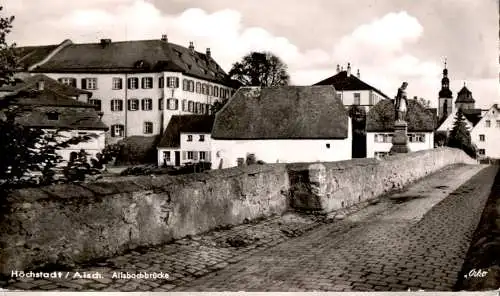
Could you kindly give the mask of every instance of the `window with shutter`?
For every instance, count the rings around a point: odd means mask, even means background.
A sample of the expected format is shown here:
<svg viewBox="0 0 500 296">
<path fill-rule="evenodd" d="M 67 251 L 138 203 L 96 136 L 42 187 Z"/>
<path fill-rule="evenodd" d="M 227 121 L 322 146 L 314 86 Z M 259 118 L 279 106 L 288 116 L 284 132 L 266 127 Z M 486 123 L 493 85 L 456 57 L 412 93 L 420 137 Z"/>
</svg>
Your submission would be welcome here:
<svg viewBox="0 0 500 296">
<path fill-rule="evenodd" d="M 194 86 L 195 88 L 194 83 L 195 82 L 191 80 L 189 81 L 190 85 L 189 90 L 192 92 L 194 92 Z"/>
<path fill-rule="evenodd" d="M 186 91 L 188 90 L 188 81 L 187 79 L 183 79 L 183 90 Z"/>
<path fill-rule="evenodd" d="M 216 86 L 215 85 L 214 90 L 213 96 L 218 97 L 219 93 L 219 88 L 220 87 Z"/>
<path fill-rule="evenodd" d="M 110 101 L 111 105 L 111 111 L 122 111 L 123 109 L 123 101 L 119 99 L 114 99 Z"/>
<path fill-rule="evenodd" d="M 179 108 L 178 99 L 174 99 L 174 110 L 178 110 Z"/>
<path fill-rule="evenodd" d="M 183 99 L 182 102 L 182 111 L 186 111 L 186 99 Z"/>
<path fill-rule="evenodd" d="M 129 99 L 128 102 L 128 110 L 131 111 L 137 111 L 139 108 L 139 100 L 137 99 Z"/>
<path fill-rule="evenodd" d="M 116 77 L 115 76 L 112 80 L 112 89 L 115 90 L 122 89 L 122 78 Z"/>
<path fill-rule="evenodd" d="M 152 99 L 148 98 L 144 98 L 144 100 L 143 98 L 141 102 L 142 108 L 142 110 L 147 111 L 149 111 L 153 109 L 152 106 Z"/>
<path fill-rule="evenodd" d="M 138 89 L 139 85 L 138 85 L 139 83 L 138 78 L 134 77 L 130 78 L 128 78 L 128 89 Z"/>
<path fill-rule="evenodd" d="M 201 91 L 201 83 L 200 82 L 196 82 L 196 93 L 200 93 Z"/>
<path fill-rule="evenodd" d="M 163 110 L 164 108 L 163 103 L 164 105 L 164 101 L 163 98 L 160 98 L 158 101 L 159 110 Z"/>
<path fill-rule="evenodd" d="M 89 102 L 90 104 L 94 105 L 96 110 L 99 111 L 101 111 L 102 110 L 101 105 L 101 100 L 97 99 L 90 99 Z"/>
<path fill-rule="evenodd" d="M 177 77 L 175 77 L 175 88 L 179 88 L 179 78 Z"/>
<path fill-rule="evenodd" d="M 164 88 L 164 77 L 159 77 L 159 84 L 158 82 L 159 88 Z"/>
</svg>

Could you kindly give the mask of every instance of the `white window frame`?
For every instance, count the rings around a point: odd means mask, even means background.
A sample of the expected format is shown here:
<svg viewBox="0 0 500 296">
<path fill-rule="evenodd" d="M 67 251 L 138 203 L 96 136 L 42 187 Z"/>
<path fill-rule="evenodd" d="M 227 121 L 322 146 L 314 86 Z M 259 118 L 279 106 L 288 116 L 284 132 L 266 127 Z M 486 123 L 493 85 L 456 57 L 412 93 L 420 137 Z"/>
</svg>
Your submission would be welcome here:
<svg viewBox="0 0 500 296">
<path fill-rule="evenodd" d="M 138 77 L 129 77 L 127 81 L 127 88 L 130 89 L 138 89 L 139 87 L 139 81 Z"/>
<path fill-rule="evenodd" d="M 194 151 L 187 151 L 187 159 L 190 160 L 194 160 Z"/>
<path fill-rule="evenodd" d="M 111 102 L 111 111 L 116 112 L 123 111 L 123 100 L 119 99 L 112 99 Z M 121 110 L 119 107 L 121 106 Z M 120 103 L 121 101 L 121 104 Z"/>
<path fill-rule="evenodd" d="M 199 136 L 199 142 L 205 142 L 205 135 L 201 134 Z"/>
<path fill-rule="evenodd" d="M 490 120 L 486 120 L 485 123 L 485 127 L 489 128 L 490 126 L 491 128 L 491 121 Z"/>
<path fill-rule="evenodd" d="M 141 82 L 143 82 L 143 85 L 141 85 L 143 89 L 152 89 L 153 87 L 153 77 L 143 77 Z"/>
<path fill-rule="evenodd" d="M 130 109 L 129 107 L 129 103 L 127 103 L 127 108 L 129 108 L 128 111 L 138 111 L 140 108 L 140 104 L 139 100 L 135 98 L 131 98 L 130 100 L 129 98 L 130 105 Z M 137 105 L 133 109 L 134 103 L 137 103 L 134 105 Z"/>
<path fill-rule="evenodd" d="M 361 93 L 357 92 L 355 93 L 353 93 L 354 100 L 353 101 L 353 105 L 361 105 Z"/>
<path fill-rule="evenodd" d="M 163 151 L 163 157 L 165 162 L 171 162 L 171 151 Z"/>
<path fill-rule="evenodd" d="M 485 142 L 485 135 L 484 134 L 480 134 L 479 137 L 479 141 L 481 142 Z"/>
<path fill-rule="evenodd" d="M 193 135 L 187 135 L 187 142 L 192 142 L 193 140 Z"/>
<path fill-rule="evenodd" d="M 123 137 L 124 135 L 124 126 L 120 124 L 115 124 L 117 125 L 112 125 L 113 131 L 112 137 L 114 137 L 118 138 L 119 137 Z M 114 133 L 114 136 L 113 135 Z"/>
<path fill-rule="evenodd" d="M 86 82 L 86 90 L 96 90 L 97 88 L 97 78 L 84 78 Z"/>
<path fill-rule="evenodd" d="M 143 123 L 143 133 L 146 134 L 153 134 L 154 129 L 153 122 L 147 121 Z"/>
<path fill-rule="evenodd" d="M 112 80 L 112 89 L 114 90 L 118 90 L 123 88 L 123 79 L 119 77 L 113 77 Z"/>
<path fill-rule="evenodd" d="M 65 85 L 76 87 L 77 84 L 76 79 L 77 78 L 66 77 L 62 77 L 58 79 L 60 83 L 64 84 Z M 72 83 L 73 82 L 75 83 Z"/>
<path fill-rule="evenodd" d="M 208 158 L 206 158 L 207 154 L 206 156 L 206 151 L 199 151 L 199 159 L 200 161 L 204 161 Z"/>
<path fill-rule="evenodd" d="M 102 109 L 102 100 L 98 99 L 89 99 L 89 104 L 96 106 L 99 106 L 99 110 L 96 111 L 101 111 Z M 98 104 L 94 104 L 96 103 L 98 102 Z"/>
<path fill-rule="evenodd" d="M 149 111 L 153 110 L 153 102 L 152 98 L 143 98 L 141 102 L 141 106 L 143 111 Z"/>
</svg>

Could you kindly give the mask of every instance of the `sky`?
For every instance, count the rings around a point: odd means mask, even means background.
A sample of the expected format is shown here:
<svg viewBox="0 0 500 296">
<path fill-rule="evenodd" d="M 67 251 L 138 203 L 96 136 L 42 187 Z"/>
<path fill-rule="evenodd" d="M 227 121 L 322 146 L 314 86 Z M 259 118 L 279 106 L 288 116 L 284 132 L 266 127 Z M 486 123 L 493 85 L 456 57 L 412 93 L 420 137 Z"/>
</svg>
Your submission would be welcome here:
<svg viewBox="0 0 500 296">
<path fill-rule="evenodd" d="M 57 0 L 2 0 L 3 14 L 16 16 L 13 30 L 7 39 L 19 46 L 57 44 L 68 38 L 75 43 L 99 42 L 104 37 L 114 41 L 156 39 L 167 33 L 169 41 L 187 47 L 192 40 L 197 50 L 203 52 L 209 47 L 215 59 L 227 73 L 233 64 L 251 51 L 271 51 L 287 64 L 293 85 L 311 85 L 335 74 L 337 63 L 345 69 L 350 62 L 353 74 L 359 69 L 362 80 L 381 90 L 390 97 L 394 97 L 403 80 L 409 83 L 407 90 L 409 97 L 417 96 L 430 100 L 433 107 L 437 106 L 444 62 L 446 58 L 454 97 L 465 84 L 472 92 L 478 108 L 487 108 L 494 103 L 500 103 L 499 72 L 499 0 L 337 0 L 162 0 L 91 0 L 79 1 Z"/>
</svg>

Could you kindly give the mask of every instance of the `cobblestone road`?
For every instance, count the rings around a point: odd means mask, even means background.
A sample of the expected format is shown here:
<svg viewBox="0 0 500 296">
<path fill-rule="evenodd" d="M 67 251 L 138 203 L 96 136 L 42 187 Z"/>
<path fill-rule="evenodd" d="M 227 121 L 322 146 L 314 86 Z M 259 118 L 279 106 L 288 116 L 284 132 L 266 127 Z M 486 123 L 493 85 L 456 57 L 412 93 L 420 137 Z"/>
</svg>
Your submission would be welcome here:
<svg viewBox="0 0 500 296">
<path fill-rule="evenodd" d="M 496 172 L 496 167 L 462 166 L 440 172 L 415 184 L 403 193 L 392 195 L 341 220 L 331 220 L 293 214 L 269 219 L 178 241 L 164 246 L 136 251 L 87 266 L 79 266 L 71 270 L 93 274 L 99 273 L 105 277 L 97 279 L 11 279 L 0 283 L 3 288 L 26 290 L 168 291 L 379 291 L 417 289 L 450 291 L 456 281 L 468 248 L 471 236 L 479 220 Z M 165 272 L 170 275 L 170 279 L 154 280 L 112 278 L 113 271 L 135 273 L 142 272 Z"/>
</svg>

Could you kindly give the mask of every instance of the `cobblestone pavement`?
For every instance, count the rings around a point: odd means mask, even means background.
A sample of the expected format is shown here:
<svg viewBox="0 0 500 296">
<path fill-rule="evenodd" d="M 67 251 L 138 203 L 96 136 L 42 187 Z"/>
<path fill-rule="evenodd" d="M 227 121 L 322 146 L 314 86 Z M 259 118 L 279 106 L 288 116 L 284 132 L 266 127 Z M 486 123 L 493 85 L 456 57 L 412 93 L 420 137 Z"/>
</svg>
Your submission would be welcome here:
<svg viewBox="0 0 500 296">
<path fill-rule="evenodd" d="M 315 290 L 336 291 L 377 291 L 417 289 L 438 290 L 450 290 L 455 283 L 469 245 L 470 238 L 478 222 L 496 172 L 496 167 L 472 166 L 461 166 L 440 172 L 413 185 L 405 192 L 392 195 L 349 215 L 341 220 L 326 219 L 309 215 L 288 214 L 227 229 L 221 229 L 200 236 L 183 239 L 171 244 L 136 251 L 87 266 L 77 266 L 69 274 L 70 279 L 34 279 L 18 278 L 0 282 L 0 287 L 12 290 L 109 291 L 307 291 Z M 124 279 L 112 277 L 114 271 L 135 274 L 142 272 L 169 273 L 169 279 Z M 76 272 L 83 275 L 103 276 L 100 278 L 72 278 Z M 473 177 L 459 188 L 469 177 Z"/>
</svg>

